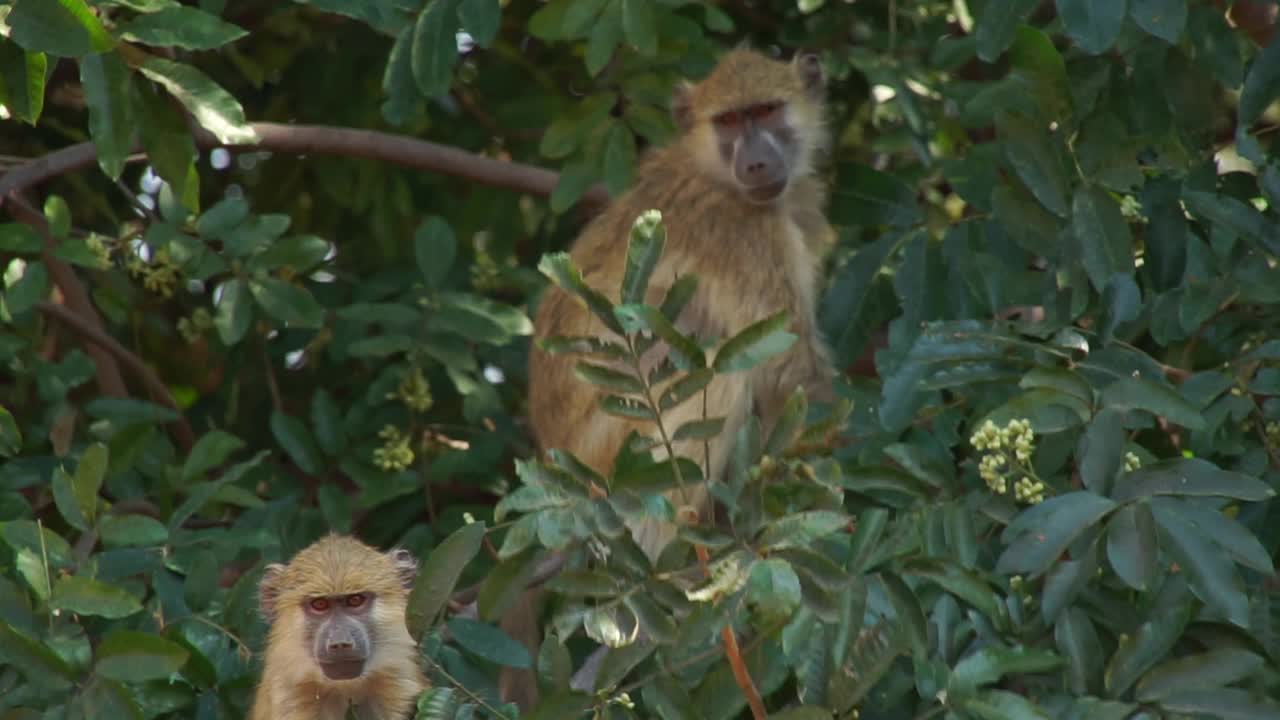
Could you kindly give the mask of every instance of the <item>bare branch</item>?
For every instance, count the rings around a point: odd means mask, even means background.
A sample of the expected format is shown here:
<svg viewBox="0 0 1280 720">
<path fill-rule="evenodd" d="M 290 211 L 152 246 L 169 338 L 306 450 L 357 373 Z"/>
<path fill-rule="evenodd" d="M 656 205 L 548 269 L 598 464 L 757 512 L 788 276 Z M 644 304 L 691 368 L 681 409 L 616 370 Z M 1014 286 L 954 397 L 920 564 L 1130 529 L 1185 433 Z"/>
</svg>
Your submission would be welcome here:
<svg viewBox="0 0 1280 720">
<path fill-rule="evenodd" d="M 555 188 L 559 175 L 552 171 L 521 163 L 498 160 L 437 143 L 377 131 L 327 126 L 251 123 L 251 127 L 260 139 L 256 144 L 225 146 L 204 129 L 197 129 L 194 135 L 197 145 L 204 149 L 223 147 L 238 151 L 265 151 L 298 154 L 330 155 L 378 160 L 407 168 L 426 170 L 472 181 L 482 185 L 547 197 Z M 96 162 L 96 149 L 91 141 L 70 146 L 37 158 L 0 176 L 0 204 L 9 197 L 10 193 L 19 192 L 61 175 L 93 166 Z M 598 184 L 587 191 L 580 202 L 590 205 L 603 205 L 607 200 L 607 192 Z M 139 146 L 129 158 L 131 163 L 145 158 Z"/>
</svg>

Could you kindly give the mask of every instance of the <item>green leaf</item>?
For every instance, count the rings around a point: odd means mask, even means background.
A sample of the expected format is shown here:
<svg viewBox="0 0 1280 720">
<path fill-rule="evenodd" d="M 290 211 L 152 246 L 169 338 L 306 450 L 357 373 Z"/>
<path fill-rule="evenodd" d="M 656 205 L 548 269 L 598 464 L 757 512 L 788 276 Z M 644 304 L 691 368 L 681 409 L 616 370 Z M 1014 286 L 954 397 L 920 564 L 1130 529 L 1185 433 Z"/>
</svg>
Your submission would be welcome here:
<svg viewBox="0 0 1280 720">
<path fill-rule="evenodd" d="M 1074 236 L 1078 244 L 1082 264 L 1093 286 L 1101 292 L 1107 287 L 1113 276 L 1119 274 L 1130 275 L 1134 272 L 1133 243 L 1128 225 L 1120 211 L 1119 205 L 1101 188 L 1080 188 L 1075 194 L 1072 206 L 1072 225 Z"/>
<path fill-rule="evenodd" d="M 634 134 L 625 123 L 615 121 L 605 135 L 602 165 L 602 174 L 605 185 L 611 195 L 616 196 L 624 192 L 631 184 L 632 171 L 636 158 L 637 152 Z"/>
<path fill-rule="evenodd" d="M 584 61 L 589 74 L 595 78 L 608 65 L 623 37 L 622 0 L 609 0 L 602 13 L 592 25 L 584 55 Z M 627 120 L 632 129 L 642 133 L 633 117 L 628 116 Z M 574 6 L 589 4 L 575 0 Z"/>
<path fill-rule="evenodd" d="M 433 329 L 450 331 L 473 342 L 481 342 L 493 345 L 504 345 L 516 337 L 531 335 L 533 331 L 532 323 L 526 314 L 517 308 L 470 293 L 442 293 L 438 296 L 439 305 L 429 319 Z"/>
<path fill-rule="evenodd" d="M 11 413 L 0 405 L 0 457 L 12 458 L 21 451 L 23 444 L 21 430 Z"/>
<path fill-rule="evenodd" d="M 1205 427 L 1204 419 L 1194 406 L 1185 399 L 1175 390 L 1161 383 L 1154 382 L 1143 377 L 1129 377 L 1102 388 L 1101 395 L 1104 407 L 1125 410 L 1143 410 L 1164 418 L 1192 430 L 1198 430 Z"/>
<path fill-rule="evenodd" d="M 97 517 L 98 496 L 106 476 L 108 464 L 108 448 L 100 443 L 92 443 L 83 452 L 78 462 L 72 482 L 76 501 L 88 522 L 92 524 Z"/>
<path fill-rule="evenodd" d="M 1184 0 L 1130 0 L 1130 15 L 1141 28 L 1150 34 L 1172 44 L 1177 44 L 1186 26 L 1188 14 L 1188 3 Z"/>
<path fill-rule="evenodd" d="M 441 289 L 446 278 L 455 261 L 457 250 L 457 242 L 452 228 L 446 220 L 441 217 L 433 215 L 425 219 L 418 228 L 414 237 L 414 248 L 417 265 L 429 289 Z"/>
<path fill-rule="evenodd" d="M 104 546 L 111 548 L 134 547 L 157 547 L 168 543 L 170 535 L 167 528 L 156 519 L 142 515 L 111 515 L 103 518 L 99 526 L 99 532 Z"/>
<path fill-rule="evenodd" d="M 997 690 L 989 690 L 975 697 L 963 698 L 958 704 L 959 708 L 963 709 L 968 717 L 974 717 L 980 720 L 1049 720 L 1053 717 L 1027 698 L 1009 691 Z"/>
<path fill-rule="evenodd" d="M 91 417 L 109 420 L 122 427 L 139 424 L 161 424 L 177 421 L 180 416 L 172 409 L 144 401 L 130 398 L 100 397 L 86 404 L 85 410 Z"/>
<path fill-rule="evenodd" d="M 247 124 L 242 106 L 233 96 L 202 72 L 192 66 L 156 57 L 151 57 L 138 68 L 147 77 L 160 85 L 181 102 L 201 126 L 213 134 L 222 143 L 232 145 L 256 143 L 257 136 Z"/>
<path fill-rule="evenodd" d="M 54 584 L 50 607 L 54 609 L 111 619 L 119 619 L 127 617 L 142 610 L 142 605 L 133 595 L 123 589 L 84 577 L 71 575 L 62 577 Z"/>
<path fill-rule="evenodd" d="M 123 630 L 116 630 L 107 635 L 97 647 L 94 671 L 97 675 L 122 682 L 134 683 L 166 678 L 182 669 L 191 655 L 185 648 L 160 636 L 147 633 Z"/>
<path fill-rule="evenodd" d="M 572 37 L 588 33 L 597 17 L 609 0 L 570 0 L 566 5 L 561 22 L 561 30 L 564 37 Z"/>
<path fill-rule="evenodd" d="M 660 411 L 665 412 L 677 406 L 696 395 L 709 385 L 715 375 L 713 371 L 707 368 L 700 368 L 690 372 L 670 385 L 663 393 L 659 400 Z"/>
<path fill-rule="evenodd" d="M 1087 54 L 1098 55 L 1110 49 L 1120 34 L 1126 14 L 1126 0 L 1111 0 L 1107 2 L 1096 2 L 1092 0 L 1056 0 L 1059 15 L 1071 40 Z"/>
<path fill-rule="evenodd" d="M 42 113 L 45 95 L 48 59 L 44 53 L 25 51 L 15 43 L 5 42 L 0 45 L 0 98 L 13 119 L 33 125 L 38 121 Z"/>
<path fill-rule="evenodd" d="M 801 436 L 808 410 L 807 397 L 803 388 L 797 387 L 787 399 L 764 446 L 764 455 L 779 456 L 789 448 Z"/>
<path fill-rule="evenodd" d="M 1166 659 L 1168 654 L 1182 634 L 1190 617 L 1190 608 L 1185 604 L 1179 607 L 1150 615 L 1151 619 L 1141 625 L 1136 632 L 1122 637 L 1119 645 L 1107 665 L 1104 676 L 1104 680 L 1108 695 L 1115 697 L 1122 695 L 1140 676 L 1157 663 Z"/>
<path fill-rule="evenodd" d="M 656 211 L 647 211 L 634 220 L 629 236 L 624 272 L 620 293 L 620 302 L 624 304 L 643 303 L 650 279 L 664 250 L 666 238 L 666 230 L 660 214 Z"/>
<path fill-rule="evenodd" d="M 982 14 L 976 19 L 976 41 L 978 57 L 988 63 L 994 63 L 1012 42 L 1017 28 L 1037 5 L 1037 0 L 993 0 L 983 6 Z"/>
<path fill-rule="evenodd" d="M 670 614 L 666 611 L 648 594 L 640 592 L 626 594 L 623 599 L 626 606 L 632 611 L 640 625 L 642 631 L 646 632 L 652 640 L 660 644 L 669 644 L 675 642 L 678 632 L 678 628 L 675 621 Z"/>
<path fill-rule="evenodd" d="M 56 468 L 51 481 L 51 488 L 55 503 L 59 513 L 71 527 L 83 532 L 89 530 L 89 523 L 84 512 L 76 499 L 71 477 L 62 468 Z"/>
<path fill-rule="evenodd" d="M 1112 500 L 1089 492 L 1079 491 L 1050 498 L 1024 511 L 1004 531 L 1003 538 L 1008 545 L 997 562 L 997 572 L 1020 574 L 1035 577 L 1047 570 L 1077 537 L 1117 507 Z"/>
<path fill-rule="evenodd" d="M 1144 702 L 1160 702 L 1166 698 L 1187 691 L 1215 688 L 1235 683 L 1250 677 L 1266 665 L 1266 659 L 1256 654 L 1240 648 L 1225 647 L 1170 660 L 1152 669 L 1135 687 L 1135 698 Z"/>
<path fill-rule="evenodd" d="M 549 253 L 542 257 L 538 266 L 539 271 L 553 281 L 556 285 L 580 299 L 594 315 L 602 321 L 608 329 L 621 336 L 625 333 L 614 315 L 613 305 L 601 294 L 586 284 L 580 271 L 567 253 Z"/>
<path fill-rule="evenodd" d="M 406 612 L 406 622 L 411 635 L 419 640 L 434 622 L 441 609 L 445 606 L 465 567 L 479 551 L 485 532 L 485 525 L 482 521 L 465 525 L 444 539 L 430 554 L 424 562 L 409 596 Z"/>
<path fill-rule="evenodd" d="M 614 315 L 627 333 L 650 332 L 666 343 L 669 351 L 669 357 L 678 369 L 687 370 L 703 368 L 706 363 L 705 354 L 694 339 L 680 332 L 659 310 L 647 305 L 632 304 L 614 306 Z"/>
<path fill-rule="evenodd" d="M 1151 500 L 1152 508 L 1166 509 L 1177 514 L 1195 526 L 1202 537 L 1209 537 L 1236 562 L 1254 569 L 1267 576 L 1274 574 L 1274 566 L 1270 555 L 1257 536 L 1244 524 L 1208 503 L 1189 501 L 1179 498 L 1158 497 Z"/>
<path fill-rule="evenodd" d="M 1080 476 L 1086 488 L 1100 495 L 1108 495 L 1117 473 L 1120 469 L 1123 462 L 1125 440 L 1121 414 L 1116 408 L 1107 408 L 1097 414 L 1081 437 L 1078 451 Z"/>
<path fill-rule="evenodd" d="M 201 509 L 210 501 L 226 486 L 233 484 L 259 465 L 264 458 L 268 456 L 269 451 L 263 450 L 251 458 L 230 468 L 215 481 L 196 484 L 188 488 L 188 498 L 174 510 L 169 519 L 168 526 L 170 533 L 178 531 L 188 519 Z"/>
<path fill-rule="evenodd" d="M 318 475 L 324 467 L 324 457 L 306 425 L 301 420 L 280 411 L 272 411 L 269 422 L 273 437 L 299 468 L 308 475 Z"/>
<path fill-rule="evenodd" d="M 1225 559 L 1220 549 L 1193 524 L 1172 508 L 1164 505 L 1153 507 L 1154 519 L 1161 529 L 1162 547 L 1177 563 L 1189 579 L 1189 583 L 1196 596 L 1239 628 L 1249 629 L 1249 600 L 1237 581 L 1234 565 Z"/>
<path fill-rule="evenodd" d="M 598 176 L 595 164 L 585 159 L 581 159 L 564 166 L 561 170 L 559 178 L 550 198 L 550 207 L 555 214 L 563 213 L 575 204 L 592 184 L 597 180 Z"/>
<path fill-rule="evenodd" d="M 184 482 L 189 482 L 226 461 L 229 456 L 245 446 L 244 440 L 220 430 L 212 430 L 199 439 L 188 455 L 183 467 L 181 476 Z"/>
<path fill-rule="evenodd" d="M 62 57 L 75 57 L 103 52 L 112 49 L 115 43 L 98 18 L 83 0 L 15 0 L 6 21 L 11 31 L 12 40 L 28 51 L 43 52 Z"/>
<path fill-rule="evenodd" d="M 329 242 L 315 235 L 293 235 L 276 239 L 262 252 L 254 256 L 251 267 L 255 269 L 272 270 L 277 268 L 286 267 L 297 273 L 307 272 L 324 261 L 332 248 Z"/>
<path fill-rule="evenodd" d="M 35 686 L 56 690 L 64 690 L 72 685 L 72 681 L 77 678 L 77 674 L 64 659 L 43 644 L 19 632 L 7 623 L 0 620 L 0 657 L 8 665 L 20 673 Z"/>
<path fill-rule="evenodd" d="M 680 471 L 680 479 L 677 478 L 675 469 L 671 461 L 664 461 L 631 466 L 619 471 L 614 480 L 616 490 L 626 490 L 641 496 L 660 493 L 683 486 L 690 487 L 703 481 L 700 465 L 687 458 L 679 457 L 676 461 Z"/>
<path fill-rule="evenodd" d="M 888 225 L 894 227 L 911 227 L 921 222 L 922 214 L 915 189 L 900 178 L 861 163 L 843 162 L 837 165 L 835 183 L 836 192 L 843 199 L 830 208 L 830 221 L 838 225 L 855 224 L 865 226 Z"/>
<path fill-rule="evenodd" d="M 767 617 L 780 618 L 787 618 L 800 606 L 802 599 L 801 585 L 799 578 L 789 563 L 777 558 L 770 558 L 752 564 L 748 586 L 748 597 Z"/>
<path fill-rule="evenodd" d="M 1280 94 L 1280 45 L 1270 43 L 1257 54 L 1246 75 L 1240 96 L 1237 122 L 1240 127 L 1247 127 L 1255 122 Z"/>
<path fill-rule="evenodd" d="M 900 577 L 891 573 L 878 573 L 878 578 L 896 618 L 898 628 L 904 632 L 910 644 L 913 656 L 923 658 L 928 654 L 928 629 L 923 610 L 917 597 Z"/>
<path fill-rule="evenodd" d="M 184 6 L 174 6 L 151 13 L 138 15 L 120 27 L 119 32 L 124 39 L 148 45 L 166 47 L 176 47 L 188 50 L 211 50 L 235 41 L 247 35 L 247 31 L 216 16 L 196 8 Z"/>
<path fill-rule="evenodd" d="M 312 397 L 311 410 L 311 420 L 316 439 L 322 448 L 327 448 L 330 454 L 340 455 L 347 445 L 347 437 L 340 409 L 330 392 L 323 388 L 319 388 Z"/>
<path fill-rule="evenodd" d="M 80 76 L 89 112 L 89 130 L 97 151 L 99 166 L 110 179 L 115 180 L 119 178 L 132 151 L 136 126 L 131 85 L 133 74 L 117 54 L 111 53 L 85 56 L 80 62 Z"/>
<path fill-rule="evenodd" d="M 1070 607 L 1063 612 L 1055 623 L 1054 632 L 1055 643 L 1059 652 L 1066 658 L 1068 665 L 1066 672 L 1071 691 L 1077 695 L 1086 695 L 1099 689 L 1101 684 L 1101 670 L 1103 663 L 1102 647 L 1095 628 L 1086 613 L 1078 607 Z"/>
<path fill-rule="evenodd" d="M 631 394 L 640 394 L 644 392 L 645 388 L 644 384 L 632 374 L 615 370 L 609 367 L 579 360 L 574 366 L 575 374 L 578 378 L 604 389 Z"/>
<path fill-rule="evenodd" d="M 133 103 L 138 124 L 138 136 L 150 162 L 157 174 L 177 192 L 184 195 L 197 192 L 199 188 L 199 178 L 195 170 L 196 148 L 184 115 L 149 82 L 132 82 Z"/>
<path fill-rule="evenodd" d="M 786 515 L 766 525 L 758 539 L 758 545 L 764 548 L 775 549 L 809 545 L 814 541 L 846 527 L 850 521 L 849 517 L 841 513 L 822 510 L 813 510 Z"/>
<path fill-rule="evenodd" d="M 43 241 L 33 228 L 23 223 L 6 223 L 0 225 L 0 251 L 27 254 L 39 253 L 44 247 Z"/>
<path fill-rule="evenodd" d="M 985 617 L 994 619 L 1000 615 L 999 601 L 990 585 L 976 574 L 954 563 L 937 560 L 925 560 L 921 559 L 904 564 L 902 568 L 903 573 L 927 579 L 937 584 L 945 590 L 979 611 Z"/>
<path fill-rule="evenodd" d="M 438 97 L 448 92 L 452 84 L 453 67 L 458 55 L 456 39 L 458 0 L 434 0 L 419 15 L 415 26 L 411 56 L 411 68 L 420 90 L 426 97 Z"/>
<path fill-rule="evenodd" d="M 491 46 L 500 28 L 501 22 L 501 9 L 499 0 L 461 0 L 458 7 L 458 15 L 463 27 L 477 44 L 482 47 L 487 47 Z"/>
<path fill-rule="evenodd" d="M 962 696 L 982 687 L 996 682 L 1008 674 L 1028 674 L 1045 672 L 1056 669 L 1063 664 L 1063 659 L 1051 652 L 1025 648 L 984 647 L 960 660 L 953 669 L 948 685 L 948 692 L 956 692 Z"/>
<path fill-rule="evenodd" d="M 647 56 L 654 56 L 658 50 L 657 21 L 655 10 L 655 3 L 651 0 L 622 0 L 622 24 L 625 37 L 628 43 L 642 55 Z"/>
<path fill-rule="evenodd" d="M 673 442 L 692 440 L 708 440 L 718 436 L 723 429 L 725 422 L 725 418 L 712 418 L 701 420 L 693 420 L 685 423 L 676 429 L 671 438 Z"/>
<path fill-rule="evenodd" d="M 652 421 L 657 419 L 654 413 L 647 404 L 639 400 L 615 395 L 611 395 L 600 398 L 600 408 L 609 415 L 626 419 Z"/>
<path fill-rule="evenodd" d="M 462 617 L 453 617 L 446 624 L 452 638 L 464 649 L 484 659 L 499 665 L 518 668 L 528 668 L 532 666 L 532 660 L 526 648 L 495 626 Z"/>
<path fill-rule="evenodd" d="M 1026 186 L 1043 206 L 1059 217 L 1066 217 L 1069 211 L 1067 199 L 1069 188 L 1067 176 L 1060 157 L 1047 132 L 1047 128 L 1037 126 L 1032 120 L 1013 114 L 1001 112 L 996 117 L 997 131 L 1004 150 L 1006 160 Z"/>
<path fill-rule="evenodd" d="M 1110 519 L 1107 525 L 1107 556 L 1118 577 L 1132 588 L 1141 591 L 1148 589 L 1158 570 L 1159 550 L 1155 523 L 1150 506 L 1139 502 L 1122 506 Z"/>
<path fill-rule="evenodd" d="M 1117 484 L 1113 497 L 1120 502 L 1157 495 L 1214 496 L 1254 502 L 1268 499 L 1275 495 L 1275 491 L 1262 481 L 1239 473 L 1223 470 L 1209 462 L 1196 458 L 1178 458 L 1149 464 L 1127 474 Z"/>
<path fill-rule="evenodd" d="M 796 336 L 784 330 L 788 322 L 788 315 L 786 311 L 781 311 L 776 314 L 752 324 L 726 341 L 717 351 L 712 366 L 717 373 L 727 373 L 751 369 L 768 358 L 788 350 L 796 340 Z"/>
<path fill-rule="evenodd" d="M 4 293 L 4 304 L 9 314 L 15 318 L 23 316 L 33 311 L 40 302 L 44 301 L 49 291 L 49 277 L 47 268 L 42 261 L 28 261 L 21 277 Z"/>
<path fill-rule="evenodd" d="M 1232 688 L 1186 690 L 1166 696 L 1159 705 L 1163 710 L 1189 717 L 1213 717 L 1231 720 L 1272 720 L 1280 715 L 1280 705 L 1271 699 L 1245 689 Z"/>
<path fill-rule="evenodd" d="M 253 316 L 252 305 L 249 301 L 248 284 L 240 278 L 233 278 L 221 286 L 221 293 L 218 299 L 214 320 L 214 326 L 224 344 L 232 346 L 238 343 L 249 330 Z"/>
<path fill-rule="evenodd" d="M 257 302 L 268 314 L 278 321 L 291 326 L 303 328 L 319 328 L 324 322 L 325 310 L 317 302 L 307 289 L 272 277 L 263 277 L 250 280 L 248 284 L 250 291 Z"/>
</svg>

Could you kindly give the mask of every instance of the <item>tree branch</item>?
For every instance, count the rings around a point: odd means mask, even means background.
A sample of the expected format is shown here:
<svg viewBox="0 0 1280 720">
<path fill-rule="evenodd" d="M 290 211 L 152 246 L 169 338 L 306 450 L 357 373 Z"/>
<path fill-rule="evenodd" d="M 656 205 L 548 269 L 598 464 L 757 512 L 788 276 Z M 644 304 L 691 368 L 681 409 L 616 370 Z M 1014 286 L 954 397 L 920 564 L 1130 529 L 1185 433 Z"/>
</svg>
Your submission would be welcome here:
<svg viewBox="0 0 1280 720">
<path fill-rule="evenodd" d="M 297 154 L 318 154 L 378 160 L 403 167 L 430 171 L 475 182 L 482 185 L 545 197 L 549 197 L 560 176 L 553 171 L 521 163 L 502 161 L 433 142 L 377 131 L 327 126 L 251 123 L 251 127 L 258 136 L 259 142 L 226 146 L 200 127 L 192 135 L 201 149 L 224 147 L 239 151 L 259 150 Z M 61 149 L 32 160 L 0 177 L 0 203 L 9 198 L 10 193 L 19 192 L 61 175 L 90 167 L 97 162 L 96 150 L 92 142 L 84 142 Z M 584 194 L 579 202 L 595 206 L 604 205 L 608 196 L 602 185 L 595 185 Z M 139 145 L 128 161 L 136 162 L 145 158 Z"/>
<path fill-rule="evenodd" d="M 110 353 L 113 357 L 132 371 L 144 385 L 153 399 L 179 413 L 179 419 L 173 423 L 175 439 L 183 451 L 190 450 L 194 444 L 194 434 L 187 420 L 165 385 L 153 371 L 136 355 L 100 328 L 95 326 L 65 306 L 50 302 L 41 302 L 36 306 L 41 312 L 60 321 L 92 344 Z"/>
<path fill-rule="evenodd" d="M 42 260 L 65 301 L 68 311 L 90 328 L 101 331 L 103 323 L 86 290 L 72 267 L 51 253 L 56 242 L 51 233 L 44 215 L 19 197 L 16 190 L 12 196 L 8 196 L 10 212 L 15 218 L 33 228 L 43 239 Z M 100 392 L 107 396 L 128 397 L 128 390 L 114 358 L 104 348 L 94 345 L 85 349 L 96 367 L 96 379 Z"/>
</svg>

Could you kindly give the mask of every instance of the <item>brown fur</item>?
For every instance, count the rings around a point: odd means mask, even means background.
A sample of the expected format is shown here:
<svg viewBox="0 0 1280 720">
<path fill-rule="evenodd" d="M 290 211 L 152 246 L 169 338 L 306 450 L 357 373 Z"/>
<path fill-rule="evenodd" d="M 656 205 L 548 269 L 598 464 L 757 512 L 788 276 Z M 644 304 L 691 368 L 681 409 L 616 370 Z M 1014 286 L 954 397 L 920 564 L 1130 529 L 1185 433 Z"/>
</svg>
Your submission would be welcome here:
<svg viewBox="0 0 1280 720">
<path fill-rule="evenodd" d="M 630 230 L 640 212 L 660 209 L 668 238 L 645 301 L 657 306 L 677 277 L 692 273 L 699 277 L 698 291 L 675 324 L 684 332 L 722 340 L 779 311 L 788 311 L 798 340 L 790 350 L 747 372 L 716 379 L 707 390 L 706 416 L 727 418 L 723 432 L 710 445 L 709 478 L 721 479 L 736 433 L 754 411 L 770 429 L 790 393 L 800 384 L 816 399 L 829 399 L 834 372 L 814 318 L 819 255 L 835 236 L 824 215 L 826 188 L 814 174 L 814 159 L 826 146 L 820 69 L 770 59 L 747 49 L 728 52 L 705 80 L 679 89 L 673 106 L 683 133 L 672 145 L 652 151 L 637 165 L 635 184 L 585 227 L 570 252 L 587 283 L 617 302 Z M 607 474 L 623 441 L 633 429 L 651 435 L 653 424 L 631 422 L 605 414 L 598 405 L 601 394 L 573 373 L 578 357 L 545 353 L 535 347 L 530 358 L 530 420 L 538 447 L 567 449 L 596 471 Z M 798 142 L 787 192 L 769 205 L 753 204 L 743 197 L 716 145 L 710 119 L 718 113 L 778 101 L 785 103 L 786 122 Z M 536 314 L 535 333 L 539 339 L 551 336 L 612 336 L 579 301 L 555 287 L 549 289 Z M 654 559 L 676 534 L 672 524 L 647 520 L 630 528 L 640 546 Z M 678 508 L 695 509 L 703 520 L 709 517 L 710 497 L 703 485 L 669 497 Z M 703 415 L 702 403 L 692 399 L 663 416 L 669 431 Z M 539 634 L 524 626 L 528 619 L 505 619 L 502 626 L 535 649 Z M 702 443 L 676 444 L 676 452 L 702 461 Z M 504 696 L 515 697 L 517 680 L 507 672 Z M 518 697 L 536 699 L 536 688 L 524 687 Z"/>
<path fill-rule="evenodd" d="M 408 590 L 416 573 L 417 562 L 404 549 L 382 553 L 350 536 L 328 535 L 302 550 L 286 565 L 269 565 L 260 585 L 263 614 L 271 624 L 262 676 L 248 720 L 343 720 L 351 703 L 357 705 L 356 716 L 368 720 L 401 720 L 410 716 L 418 695 L 428 686 L 418 660 L 417 648 L 406 627 L 405 618 Z M 375 648 L 365 673 L 357 679 L 336 681 L 325 678 L 315 663 L 305 636 L 303 604 L 313 597 L 342 595 L 365 592 L 375 597 L 371 617 Z"/>
<path fill-rule="evenodd" d="M 824 216 L 825 187 L 813 173 L 813 157 L 825 144 L 821 102 L 803 83 L 793 65 L 742 49 L 726 55 L 708 78 L 684 90 L 692 127 L 672 145 L 652 152 L 637 166 L 637 183 L 584 229 L 570 252 L 589 284 L 617 301 L 630 229 L 638 214 L 652 207 L 661 210 L 667 232 L 666 248 L 654 274 L 646 301 L 657 306 L 676 278 L 692 272 L 700 278 L 697 293 L 676 324 L 684 331 L 723 339 L 781 310 L 787 310 L 799 339 L 791 350 L 746 373 L 720 377 L 708 388 L 707 416 L 726 418 L 725 430 L 712 444 L 709 478 L 720 478 L 736 431 L 755 410 L 769 427 L 797 384 L 822 397 L 828 394 L 833 373 L 827 351 L 817 329 L 814 310 L 819 253 L 834 236 Z M 599 393 L 573 374 L 577 358 L 534 350 L 531 354 L 530 418 L 538 447 L 567 449 L 598 471 L 607 473 L 623 440 L 632 429 L 651 434 L 653 426 L 611 417 L 598 408 Z M 769 205 L 754 204 L 741 197 L 714 151 L 709 118 L 720 111 L 777 100 L 787 102 L 787 121 L 801 142 L 794 174 L 785 196 Z M 538 309 L 535 336 L 607 336 L 611 335 L 578 300 L 552 287 Z M 655 558 L 675 531 L 654 522 L 632 529 L 644 550 Z M 701 403 L 694 399 L 663 418 L 670 431 L 702 414 Z M 707 492 L 697 488 L 689 498 L 672 497 L 677 506 L 692 505 L 706 517 Z M 701 460 L 701 443 L 688 443 L 676 451 Z"/>
</svg>

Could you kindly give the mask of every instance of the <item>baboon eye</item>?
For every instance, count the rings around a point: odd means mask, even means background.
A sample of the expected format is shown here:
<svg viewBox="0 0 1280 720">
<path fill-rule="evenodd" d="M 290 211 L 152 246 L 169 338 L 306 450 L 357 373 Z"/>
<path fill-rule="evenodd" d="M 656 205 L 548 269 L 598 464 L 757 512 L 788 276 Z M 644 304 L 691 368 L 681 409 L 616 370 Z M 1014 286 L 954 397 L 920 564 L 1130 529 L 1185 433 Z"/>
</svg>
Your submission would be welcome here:
<svg viewBox="0 0 1280 720">
<path fill-rule="evenodd" d="M 351 608 L 357 608 L 363 606 L 367 600 L 366 595 L 359 593 L 346 596 L 346 605 Z"/>
<path fill-rule="evenodd" d="M 712 117 L 715 124 L 725 128 L 732 128 L 739 124 L 741 117 L 740 113 L 736 111 L 728 111 Z"/>
<path fill-rule="evenodd" d="M 330 608 L 330 602 L 327 598 L 320 597 L 314 598 L 309 602 L 309 606 L 312 611 L 319 613 L 327 612 Z"/>
<path fill-rule="evenodd" d="M 754 106 L 750 110 L 750 114 L 752 118 L 758 120 L 766 118 L 780 109 L 783 104 L 780 102 L 775 101 L 764 103 Z"/>
</svg>

